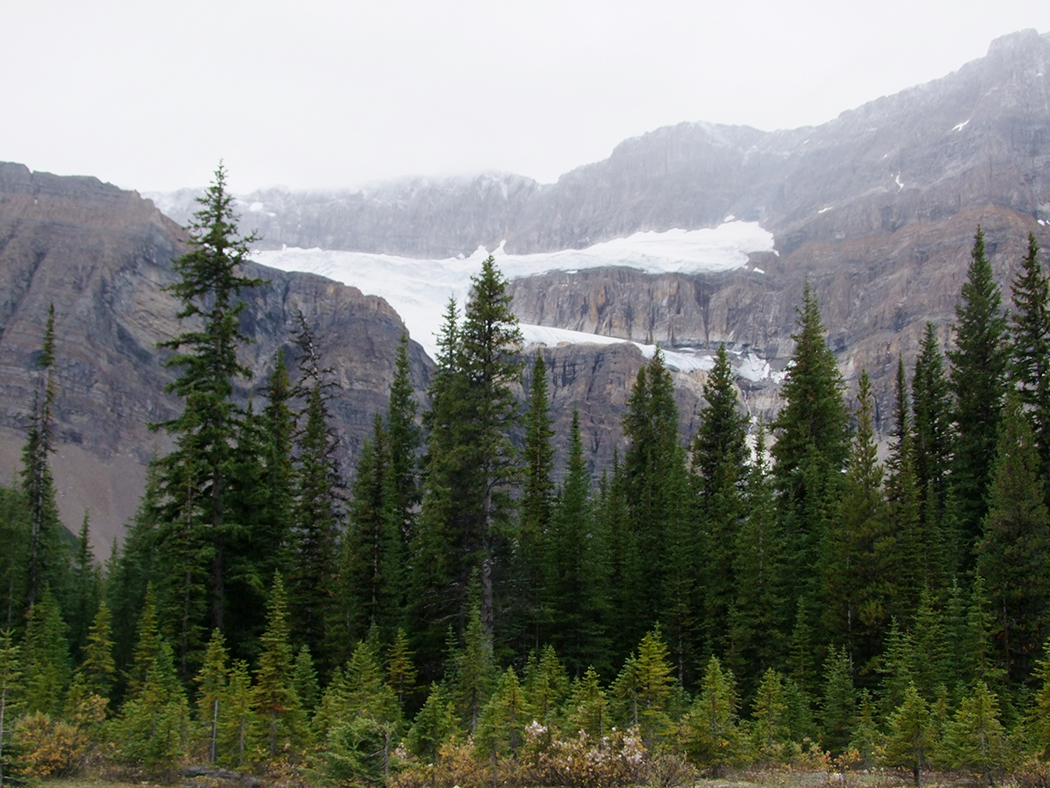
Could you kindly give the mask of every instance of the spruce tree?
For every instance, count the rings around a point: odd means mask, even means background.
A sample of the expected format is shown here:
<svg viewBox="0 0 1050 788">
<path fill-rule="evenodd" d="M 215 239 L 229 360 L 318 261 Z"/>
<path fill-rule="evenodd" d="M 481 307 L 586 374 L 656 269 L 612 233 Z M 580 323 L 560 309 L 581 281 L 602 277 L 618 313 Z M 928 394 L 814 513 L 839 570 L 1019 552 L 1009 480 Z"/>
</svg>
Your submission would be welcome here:
<svg viewBox="0 0 1050 788">
<path fill-rule="evenodd" d="M 760 761 L 781 761 L 790 740 L 789 710 L 782 675 L 772 668 L 768 668 L 763 676 L 753 699 L 751 734 L 753 746 Z"/>
<path fill-rule="evenodd" d="M 107 603 L 103 599 L 99 604 L 88 633 L 87 644 L 84 649 L 84 657 L 80 667 L 87 690 L 103 698 L 110 698 L 116 676 L 111 629 L 111 617 Z"/>
<path fill-rule="evenodd" d="M 889 766 L 910 768 L 916 786 L 920 786 L 922 770 L 927 760 L 927 753 L 933 744 L 930 728 L 930 718 L 928 706 L 916 689 L 914 685 L 910 685 L 905 694 L 904 700 L 889 720 L 890 730 L 885 749 L 884 760 Z"/>
<path fill-rule="evenodd" d="M 987 493 L 991 483 L 999 420 L 1007 385 L 1007 323 L 1001 307 L 1001 295 L 985 253 L 984 234 L 978 226 L 966 280 L 962 287 L 960 303 L 956 305 L 955 349 L 948 352 L 950 363 L 950 387 L 955 399 L 954 420 L 956 426 L 952 482 L 957 501 L 965 551 L 969 552 L 980 537 L 981 524 L 987 512 Z"/>
<path fill-rule="evenodd" d="M 796 345 L 782 390 L 785 403 L 774 424 L 777 439 L 772 450 L 775 461 L 774 470 L 785 528 L 786 552 L 785 561 L 788 574 L 803 581 L 796 585 L 795 598 L 807 591 L 805 578 L 813 576 L 809 568 L 819 563 L 817 552 L 824 529 L 829 502 L 838 499 L 837 489 L 848 454 L 849 415 L 842 398 L 842 379 L 833 356 L 825 341 L 825 332 L 815 294 L 807 281 L 798 315 L 797 328 L 792 337 Z"/>
<path fill-rule="evenodd" d="M 590 666 L 608 667 L 609 639 L 606 628 L 608 617 L 608 571 L 605 538 L 600 529 L 601 520 L 592 513 L 590 498 L 590 476 L 583 454 L 578 409 L 574 407 L 570 435 L 570 453 L 565 479 L 558 492 L 549 531 L 542 545 L 544 568 L 542 601 L 548 623 L 545 631 L 550 642 L 563 657 L 570 673 L 578 677 Z"/>
<path fill-rule="evenodd" d="M 30 522 L 28 552 L 26 559 L 26 583 L 25 601 L 28 608 L 32 608 L 47 585 L 51 585 L 53 591 L 62 590 L 63 582 L 62 566 L 63 558 L 60 538 L 62 526 L 58 514 L 54 483 L 49 463 L 49 455 L 54 454 L 54 409 L 58 386 L 54 380 L 55 350 L 54 305 L 50 304 L 41 350 L 37 362 L 40 371 L 33 402 L 27 439 L 22 452 L 22 490 Z"/>
<path fill-rule="evenodd" d="M 544 574 L 542 560 L 550 534 L 554 500 L 553 464 L 554 450 L 551 442 L 554 432 L 551 422 L 546 366 L 542 352 L 538 351 L 532 369 L 527 410 L 524 421 L 525 428 L 523 481 L 517 554 L 518 572 L 521 584 L 517 594 L 517 603 L 521 608 L 522 623 L 527 638 L 537 645 L 543 614 Z"/>
<path fill-rule="evenodd" d="M 208 760 L 212 763 L 217 762 L 220 730 L 220 714 L 226 714 L 225 703 L 229 678 L 228 655 L 222 633 L 215 629 L 209 641 L 200 670 L 194 680 L 198 685 L 197 708 L 197 722 L 208 747 Z"/>
<path fill-rule="evenodd" d="M 783 547 L 763 427 L 759 424 L 755 444 L 755 461 L 749 469 L 744 506 L 746 514 L 735 537 L 734 600 L 731 617 L 731 640 L 733 647 L 727 658 L 727 664 L 740 679 L 743 694 L 748 697 L 759 682 L 761 668 L 780 664 L 783 656 L 785 633 L 782 557 Z"/>
<path fill-rule="evenodd" d="M 1029 415 L 1040 461 L 1041 474 L 1045 479 L 1050 469 L 1050 280 L 1038 262 L 1039 247 L 1033 234 L 1029 234 L 1027 253 L 1011 286 L 1014 311 L 1010 314 L 1010 376 Z"/>
<path fill-rule="evenodd" d="M 364 443 L 355 478 L 351 486 L 351 501 L 348 508 L 348 527 L 343 539 L 339 576 L 339 622 L 342 636 L 351 643 L 364 638 L 372 627 L 376 627 L 383 638 L 391 637 L 400 615 L 401 568 L 405 562 L 401 554 L 398 500 L 387 435 L 382 416 L 376 413 L 371 437 Z"/>
<path fill-rule="evenodd" d="M 740 725 L 738 717 L 738 699 L 732 673 L 723 670 L 717 658 L 711 657 L 708 661 L 700 687 L 700 692 L 682 723 L 685 750 L 693 762 L 717 776 L 727 767 L 744 762 L 748 755 L 746 736 Z"/>
<path fill-rule="evenodd" d="M 623 418 L 623 431 L 628 443 L 622 467 L 624 496 L 627 512 L 627 522 L 637 553 L 622 555 L 624 559 L 642 562 L 639 566 L 624 566 L 624 577 L 643 581 L 643 586 L 621 587 L 621 594 L 634 597 L 641 607 L 638 619 L 625 622 L 628 628 L 620 633 L 629 643 L 660 617 L 667 604 L 667 535 L 682 491 L 673 483 L 681 477 L 679 466 L 685 469 L 678 439 L 678 413 L 671 376 L 664 362 L 662 353 L 658 348 L 652 359 L 640 369 L 627 403 L 627 411 Z"/>
<path fill-rule="evenodd" d="M 865 371 L 861 376 L 856 430 L 840 501 L 834 516 L 830 519 L 821 550 L 824 598 L 822 619 L 824 630 L 833 641 L 844 643 L 851 664 L 865 666 L 878 655 L 893 589 L 888 587 L 888 578 L 892 576 L 892 540 L 889 533 L 888 511 L 882 488 L 883 470 L 877 460 L 877 449 L 874 432 L 874 406 L 870 381 Z"/>
<path fill-rule="evenodd" d="M 1031 677 L 1033 656 L 1048 635 L 1047 616 L 1050 590 L 1050 513 L 1047 509 L 1038 453 L 1029 423 L 1015 394 L 1010 393 L 1000 424 L 997 453 L 989 495 L 989 511 L 984 521 L 982 535 L 975 547 L 977 570 L 986 582 L 993 624 L 992 629 L 998 660 L 1006 669 L 1009 683 L 1016 688 L 1027 684 Z"/>
<path fill-rule="evenodd" d="M 395 376 L 391 386 L 385 427 L 388 439 L 394 485 L 397 498 L 398 527 L 402 550 L 407 546 L 414 530 L 418 507 L 422 495 L 419 476 L 419 454 L 422 440 L 420 427 L 417 423 L 417 408 L 410 376 L 408 334 L 406 330 L 401 336 L 395 358 Z"/>
<path fill-rule="evenodd" d="M 305 735 L 305 723 L 299 699 L 292 685 L 294 661 L 290 638 L 290 627 L 288 619 L 288 601 L 281 576 L 276 573 L 271 589 L 271 595 L 268 607 L 267 626 L 260 643 L 262 649 L 255 672 L 255 683 L 252 693 L 252 707 L 255 713 L 257 729 L 256 737 L 259 742 L 263 758 L 271 760 L 286 746 L 297 747 L 303 743 Z"/>
<path fill-rule="evenodd" d="M 916 360 L 912 382 L 912 399 L 914 440 L 912 445 L 915 480 L 920 506 L 919 519 L 928 535 L 941 543 L 946 574 L 954 574 L 958 557 L 955 535 L 949 532 L 950 523 L 945 522 L 948 497 L 948 474 L 950 469 L 952 432 L 951 423 L 951 396 L 944 370 L 942 353 L 937 339 L 935 324 L 927 322 Z"/>
<path fill-rule="evenodd" d="M 692 444 L 691 466 L 696 480 L 698 507 L 697 515 L 702 525 L 703 538 L 693 549 L 699 548 L 700 554 L 695 559 L 696 575 L 702 578 L 702 608 L 710 647 L 717 653 L 728 654 L 732 630 L 730 616 L 737 582 L 734 574 L 738 565 L 736 553 L 738 535 L 744 515 L 744 489 L 748 474 L 746 463 L 749 454 L 746 442 L 747 418 L 739 413 L 734 377 L 726 349 L 723 343 L 717 352 L 714 366 L 703 389 L 705 403 L 699 414 L 700 426 Z"/>
<path fill-rule="evenodd" d="M 18 708 L 17 697 L 21 689 L 19 655 L 19 647 L 14 643 L 11 629 L 0 629 L 0 786 L 10 777 L 8 742 Z"/>
<path fill-rule="evenodd" d="M 417 613 L 426 641 L 418 650 L 436 653 L 436 636 L 452 620 L 462 625 L 471 576 L 478 576 L 480 613 L 487 649 L 492 649 L 496 610 L 496 586 L 506 579 L 501 555 L 505 555 L 511 531 L 513 508 L 511 493 L 518 476 L 517 451 L 511 438 L 518 419 L 518 408 L 511 386 L 520 378 L 521 360 L 516 353 L 522 341 L 510 304 L 506 281 L 491 256 L 483 262 L 481 272 L 474 278 L 462 328 L 457 326 L 455 302 L 450 302 L 440 346 L 437 369 L 431 383 L 432 407 L 426 422 L 429 426 L 427 488 L 412 557 L 423 570 L 417 577 Z"/>
<path fill-rule="evenodd" d="M 598 674 L 593 667 L 589 667 L 582 677 L 574 682 L 568 704 L 568 730 L 572 733 L 584 732 L 590 737 L 596 740 L 602 739 L 608 726 L 608 700 L 600 682 Z"/>
<path fill-rule="evenodd" d="M 46 586 L 40 597 L 29 612 L 24 640 L 22 644 L 21 665 L 24 672 L 24 705 L 27 712 L 42 712 L 56 716 L 62 711 L 71 676 L 70 657 L 65 625 L 57 601 Z"/>
<path fill-rule="evenodd" d="M 821 708 L 824 737 L 823 744 L 834 756 L 840 753 L 847 747 L 853 727 L 857 700 L 852 678 L 852 670 L 849 657 L 844 648 L 840 647 L 829 652 L 824 665 L 824 690 Z"/>
<path fill-rule="evenodd" d="M 245 525 L 231 521 L 230 467 L 242 420 L 242 410 L 233 400 L 235 380 L 250 377 L 251 371 L 237 359 L 238 347 L 250 341 L 238 325 L 246 304 L 238 298 L 241 291 L 265 284 L 261 279 L 243 276 L 238 272 L 248 260 L 254 235 L 238 238 L 233 196 L 227 192 L 225 168 L 220 163 L 190 226 L 190 250 L 171 264 L 179 280 L 165 289 L 181 303 L 178 320 L 193 321 L 194 327 L 158 345 L 175 353 L 163 363 L 180 374 L 165 390 L 182 398 L 185 404 L 182 414 L 154 426 L 173 437 L 176 448 L 160 461 L 162 541 L 173 542 L 172 551 L 180 555 L 167 566 L 174 575 L 172 585 L 180 589 L 173 600 L 202 596 L 209 628 L 226 628 L 226 586 L 233 556 L 228 555 L 226 546 L 232 534 Z M 200 648 L 199 634 L 204 624 L 186 604 L 178 616 L 184 619 L 179 637 L 180 659 L 185 666 L 188 651 Z M 200 564 L 206 565 L 205 578 L 197 574 Z"/>
<path fill-rule="evenodd" d="M 338 560 L 338 540 L 344 517 L 343 482 L 337 457 L 338 437 L 333 427 L 328 402 L 333 385 L 329 379 L 332 370 L 321 366 L 321 356 L 316 337 L 303 315 L 299 312 L 295 337 L 299 352 L 300 378 L 295 387 L 296 396 L 306 401 L 303 425 L 297 441 L 298 454 L 295 493 L 290 541 L 291 562 L 287 592 L 293 635 L 298 643 L 307 645 L 319 656 L 326 654 L 326 630 L 329 623 L 337 619 L 334 602 Z M 322 672 L 327 673 L 331 666 L 322 659 Z"/>
</svg>

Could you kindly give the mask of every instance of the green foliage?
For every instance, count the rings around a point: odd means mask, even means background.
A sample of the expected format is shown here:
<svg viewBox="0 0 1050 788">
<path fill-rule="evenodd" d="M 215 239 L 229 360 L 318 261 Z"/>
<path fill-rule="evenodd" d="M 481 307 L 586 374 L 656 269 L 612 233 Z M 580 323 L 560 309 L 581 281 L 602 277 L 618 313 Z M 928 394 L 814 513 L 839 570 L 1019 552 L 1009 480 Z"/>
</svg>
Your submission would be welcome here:
<svg viewBox="0 0 1050 788">
<path fill-rule="evenodd" d="M 929 708 L 913 684 L 905 692 L 904 700 L 889 720 L 889 731 L 883 757 L 884 762 L 890 766 L 910 769 L 916 786 L 921 785 L 921 773 L 927 759 L 927 754 L 933 742 L 931 734 Z"/>
<path fill-rule="evenodd" d="M 702 768 L 710 770 L 717 775 L 726 767 L 744 763 L 749 756 L 747 738 L 738 721 L 738 699 L 732 674 L 723 671 L 718 660 L 712 657 L 708 662 L 701 684 L 699 695 L 682 721 L 681 728 L 685 749 L 691 760 Z"/>
<path fill-rule="evenodd" d="M 568 704 L 567 727 L 570 732 L 583 732 L 592 739 L 599 740 L 604 737 L 609 726 L 609 704 L 605 692 L 602 688 L 598 674 L 593 667 L 589 667 L 584 675 L 574 683 Z"/>
<path fill-rule="evenodd" d="M 110 698 L 116 674 L 111 633 L 111 618 L 108 606 L 103 599 L 99 604 L 93 621 L 89 629 L 87 644 L 84 650 L 84 657 L 80 668 L 87 690 L 103 698 Z"/>
<path fill-rule="evenodd" d="M 406 737 L 406 746 L 412 754 L 426 761 L 433 762 L 436 758 L 441 747 L 452 738 L 457 729 L 455 717 L 455 705 L 442 684 L 432 684 L 427 699 L 415 718 Z"/>
<path fill-rule="evenodd" d="M 791 735 L 788 700 L 786 696 L 783 677 L 772 668 L 768 668 L 763 676 L 753 699 L 751 734 L 753 747 L 760 761 L 765 760 L 779 762 L 784 758 Z"/>
<path fill-rule="evenodd" d="M 58 604 L 49 588 L 45 588 L 37 603 L 30 609 L 22 648 L 21 663 L 24 674 L 24 706 L 28 712 L 41 712 L 57 716 L 61 711 L 71 676 L 69 648 L 66 638 L 66 626 L 62 619 Z"/>
<path fill-rule="evenodd" d="M 824 665 L 824 690 L 821 707 L 823 738 L 823 744 L 832 755 L 842 754 L 848 744 L 855 720 L 857 696 L 853 685 L 851 665 L 844 648 L 830 650 Z"/>
<path fill-rule="evenodd" d="M 959 509 L 959 517 L 967 551 L 979 539 L 981 524 L 987 512 L 987 493 L 992 480 L 999 419 L 1007 385 L 1007 322 L 1001 308 L 1001 294 L 986 256 L 983 231 L 978 226 L 966 281 L 962 286 L 960 303 L 956 306 L 955 349 L 947 352 L 950 363 L 950 387 L 955 399 L 954 419 L 956 428 L 952 481 Z"/>
<path fill-rule="evenodd" d="M 1047 509 L 1040 461 L 1028 420 L 1022 412 L 1016 396 L 1010 394 L 1000 424 L 997 454 L 989 496 L 989 507 L 980 539 L 975 547 L 978 573 L 985 579 L 992 619 L 991 634 L 995 642 L 997 661 L 1006 669 L 1010 683 L 1018 688 L 1026 685 L 1031 678 L 1031 658 L 1047 637 L 1047 601 L 1050 595 L 1050 513 Z"/>
<path fill-rule="evenodd" d="M 9 742 L 14 721 L 19 710 L 19 695 L 22 689 L 19 653 L 19 647 L 14 643 L 10 629 L 2 629 L 0 633 L 0 787 L 11 775 L 11 762 Z"/>
<path fill-rule="evenodd" d="M 480 757 L 488 757 L 494 765 L 501 759 L 518 754 L 525 741 L 525 728 L 533 720 L 533 710 L 514 670 L 509 667 L 500 678 L 495 691 L 482 710 L 475 733 L 475 746 Z"/>
<path fill-rule="evenodd" d="M 163 363 L 178 370 L 179 376 L 165 388 L 185 401 L 182 414 L 156 425 L 174 438 L 175 449 L 158 461 L 160 494 L 159 509 L 160 541 L 167 547 L 168 559 L 163 568 L 166 579 L 157 585 L 163 619 L 179 621 L 175 631 L 181 672 L 188 677 L 189 663 L 195 661 L 205 630 L 225 627 L 226 587 L 235 558 L 228 553 L 229 542 L 236 539 L 243 524 L 236 522 L 235 480 L 231 476 L 244 411 L 233 401 L 235 379 L 250 377 L 252 371 L 237 358 L 238 348 L 249 341 L 239 325 L 246 303 L 238 298 L 241 291 L 263 285 L 264 281 L 237 273 L 248 262 L 253 235 L 237 238 L 234 198 L 226 188 L 226 172 L 221 163 L 190 224 L 190 250 L 171 264 L 179 280 L 165 289 L 182 304 L 177 317 L 193 326 L 158 346 L 174 353 Z"/>
<path fill-rule="evenodd" d="M 252 693 L 252 708 L 254 712 L 256 728 L 255 737 L 259 744 L 261 758 L 271 760 L 287 747 L 294 748 L 303 744 L 306 735 L 305 724 L 300 701 L 292 685 L 294 670 L 293 654 L 289 639 L 288 602 L 281 575 L 277 574 L 272 585 L 267 620 L 267 627 L 260 641 L 262 649 L 255 672 L 255 683 Z"/>
<path fill-rule="evenodd" d="M 189 707 L 184 693 L 176 677 L 171 647 L 160 641 L 138 693 L 124 704 L 115 726 L 116 761 L 152 776 L 168 776 L 177 767 L 184 755 L 189 733 Z"/>
<path fill-rule="evenodd" d="M 951 722 L 947 725 L 944 744 L 947 756 L 952 766 L 980 774 L 984 785 L 991 785 L 995 774 L 999 772 L 1006 766 L 1008 757 L 1007 737 L 999 718 L 998 698 L 983 681 L 978 681 L 971 694 L 963 699 Z"/>
<path fill-rule="evenodd" d="M 637 656 L 632 655 L 625 663 L 613 687 L 613 693 L 620 705 L 620 717 L 626 727 L 637 727 L 647 750 L 651 751 L 674 732 L 674 725 L 669 712 L 674 686 L 671 666 L 668 661 L 668 649 L 658 628 L 645 634 L 637 650 Z"/>
<path fill-rule="evenodd" d="M 525 667 L 523 682 L 528 704 L 535 714 L 535 719 L 543 725 L 551 725 L 559 714 L 560 709 L 569 692 L 569 682 L 568 677 L 553 647 L 549 645 L 544 647 L 538 660 L 533 652 L 530 656 Z"/>
<path fill-rule="evenodd" d="M 1014 309 L 1010 316 L 1010 376 L 1016 387 L 1017 393 L 1028 412 L 1040 462 L 1041 476 L 1045 478 L 1050 467 L 1050 366 L 1050 280 L 1037 261 L 1039 248 L 1033 233 L 1029 235 L 1027 252 L 1020 269 L 1011 286 Z"/>
</svg>

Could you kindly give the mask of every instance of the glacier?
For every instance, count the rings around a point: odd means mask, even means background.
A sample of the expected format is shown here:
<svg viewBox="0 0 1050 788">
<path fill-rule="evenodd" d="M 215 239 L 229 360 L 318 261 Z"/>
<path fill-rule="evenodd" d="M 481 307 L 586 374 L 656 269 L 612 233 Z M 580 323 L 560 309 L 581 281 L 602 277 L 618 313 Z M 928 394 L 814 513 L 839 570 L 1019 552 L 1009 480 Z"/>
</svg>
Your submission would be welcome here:
<svg viewBox="0 0 1050 788">
<path fill-rule="evenodd" d="M 504 277 L 515 279 L 556 271 L 574 272 L 598 267 L 623 266 L 653 274 L 718 272 L 746 267 L 751 253 L 774 252 L 774 236 L 755 222 L 729 220 L 714 228 L 640 232 L 580 249 L 522 255 L 508 254 L 502 244 L 491 252 L 482 246 L 469 256 L 441 259 L 418 259 L 375 253 L 293 248 L 252 252 L 254 261 L 276 269 L 317 274 L 384 298 L 402 317 L 411 337 L 422 345 L 432 359 L 436 356 L 436 340 L 450 296 L 455 298 L 461 310 L 469 295 L 472 277 L 479 273 L 482 261 L 491 253 Z M 522 324 L 521 329 L 527 344 L 554 346 L 561 344 L 616 344 L 623 339 L 549 327 Z M 663 351 L 669 367 L 682 371 L 709 370 L 713 365 L 713 357 L 683 350 Z M 737 374 L 756 381 L 769 375 L 768 363 L 756 357 L 746 356 L 736 360 Z M 635 343 L 648 358 L 656 351 L 654 346 Z"/>
</svg>

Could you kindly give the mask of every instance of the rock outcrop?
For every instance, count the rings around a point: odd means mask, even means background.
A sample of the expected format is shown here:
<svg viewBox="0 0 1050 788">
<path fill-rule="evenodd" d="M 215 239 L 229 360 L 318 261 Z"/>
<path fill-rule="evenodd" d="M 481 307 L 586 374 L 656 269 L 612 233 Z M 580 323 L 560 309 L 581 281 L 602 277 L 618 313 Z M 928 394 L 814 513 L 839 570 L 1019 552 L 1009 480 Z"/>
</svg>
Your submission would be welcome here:
<svg viewBox="0 0 1050 788">
<path fill-rule="evenodd" d="M 96 548 L 105 553 L 141 496 L 145 464 L 155 450 L 165 450 L 165 437 L 149 431 L 147 425 L 172 416 L 182 404 L 162 390 L 174 372 L 161 366 L 166 354 L 155 346 L 178 332 L 177 304 L 163 288 L 175 281 L 170 262 L 185 250 L 186 233 L 140 196 L 89 178 L 61 178 L 31 171 L 20 165 L 0 164 L 0 402 L 0 481 L 10 483 L 16 473 L 35 382 L 34 366 L 49 305 L 55 306 L 58 398 L 56 406 L 57 450 L 53 463 L 64 523 L 77 526 L 85 510 L 90 511 Z M 297 313 L 301 311 L 319 339 L 325 363 L 336 369 L 338 387 L 331 403 L 343 440 L 343 459 L 348 465 L 371 428 L 373 415 L 387 406 L 387 391 L 394 374 L 394 354 L 404 326 L 396 313 L 381 299 L 319 277 L 258 268 L 248 273 L 270 279 L 269 285 L 243 294 L 248 304 L 241 327 L 255 342 L 243 349 L 242 358 L 255 372 L 254 381 L 240 381 L 239 397 L 244 401 L 263 384 L 279 347 L 290 348 Z M 415 385 L 424 389 L 430 364 L 420 347 L 413 343 L 411 357 Z"/>
</svg>

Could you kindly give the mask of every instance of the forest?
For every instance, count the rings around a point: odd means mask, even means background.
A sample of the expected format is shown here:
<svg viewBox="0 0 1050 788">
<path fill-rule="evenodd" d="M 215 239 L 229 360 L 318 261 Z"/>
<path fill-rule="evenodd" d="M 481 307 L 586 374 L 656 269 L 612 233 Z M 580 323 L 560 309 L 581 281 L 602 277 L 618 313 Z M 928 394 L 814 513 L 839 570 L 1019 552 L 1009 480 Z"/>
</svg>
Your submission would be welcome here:
<svg viewBox="0 0 1050 788">
<path fill-rule="evenodd" d="M 174 262 L 182 332 L 165 343 L 181 414 L 151 427 L 170 437 L 171 452 L 153 459 L 137 513 L 105 566 L 90 553 L 88 514 L 75 538 L 59 519 L 49 458 L 55 451 L 54 405 L 63 396 L 53 307 L 37 355 L 36 388 L 18 481 L 0 494 L 0 786 L 88 772 L 116 779 L 173 779 L 191 764 L 228 780 L 251 773 L 283 785 L 666 785 L 760 769 L 901 775 L 919 785 L 933 773 L 958 775 L 988 785 L 1010 777 L 1045 786 L 1050 774 L 1050 287 L 1033 236 L 1004 303 L 978 227 L 948 346 L 929 323 L 912 369 L 899 358 L 894 400 L 878 408 L 866 373 L 850 395 L 827 342 L 818 303 L 808 286 L 797 310 L 794 351 L 774 423 L 752 423 L 739 400 L 728 351 L 722 345 L 704 386 L 698 432 L 680 437 L 672 379 L 659 351 L 637 374 L 622 423 L 626 448 L 608 469 L 587 467 L 578 413 L 574 415 L 568 458 L 555 458 L 544 353 L 525 356 L 503 276 L 489 257 L 464 304 L 448 303 L 424 409 L 409 381 L 407 334 L 401 339 L 387 412 L 378 414 L 351 480 L 344 480 L 328 409 L 333 383 L 310 325 L 299 316 L 293 353 L 279 353 L 251 401 L 238 401 L 234 385 L 251 377 L 237 357 L 245 342 L 240 294 L 266 282 L 241 275 L 253 237 L 241 237 L 221 166 L 196 215 L 189 252 Z M 889 455 L 880 461 L 876 413 L 889 413 Z"/>
</svg>

